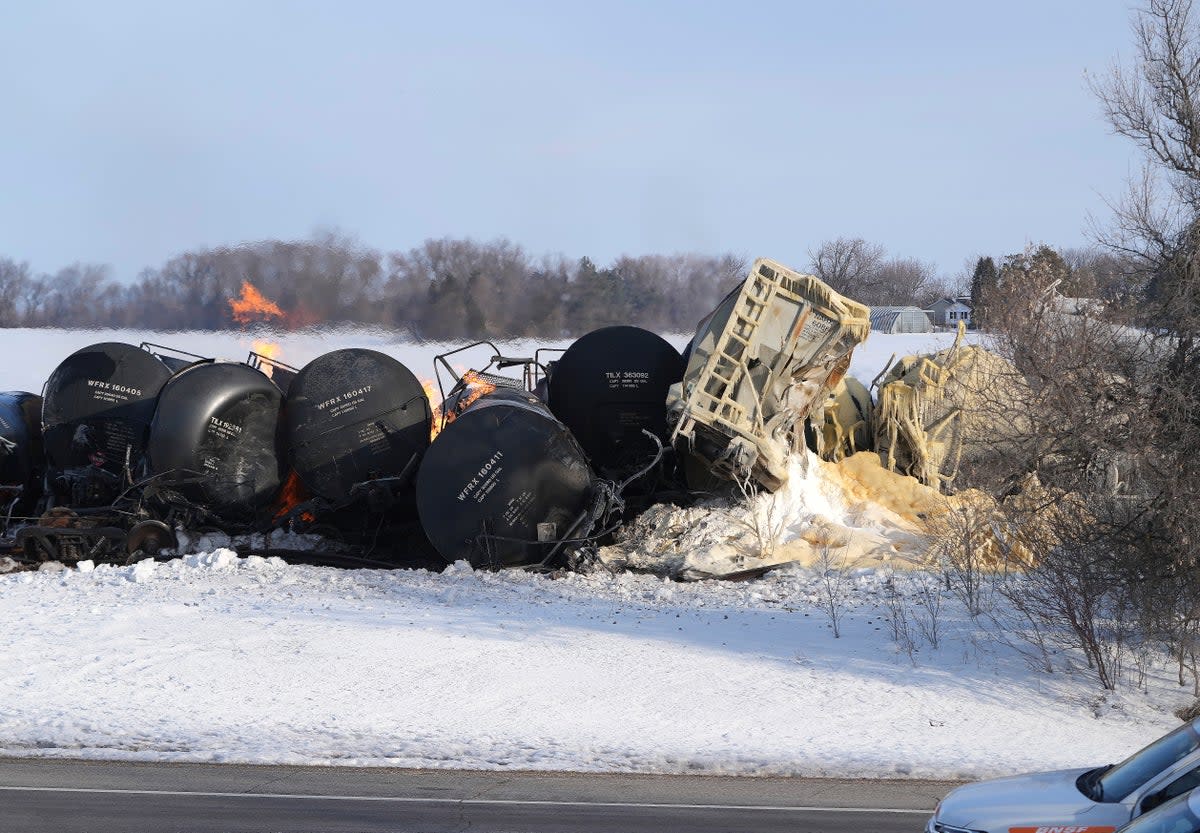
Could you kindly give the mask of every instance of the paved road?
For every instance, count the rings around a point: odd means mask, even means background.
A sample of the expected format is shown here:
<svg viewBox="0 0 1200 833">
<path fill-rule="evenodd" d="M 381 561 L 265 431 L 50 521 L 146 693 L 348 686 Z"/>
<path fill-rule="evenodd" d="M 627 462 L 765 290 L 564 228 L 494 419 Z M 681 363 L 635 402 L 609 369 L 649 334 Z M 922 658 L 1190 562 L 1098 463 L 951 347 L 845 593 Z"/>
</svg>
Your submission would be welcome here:
<svg viewBox="0 0 1200 833">
<path fill-rule="evenodd" d="M 127 763 L 0 759 L 0 830 L 27 833 L 132 833 L 139 831 L 194 833 L 433 833 L 465 831 L 495 833 L 771 833 L 917 833 L 936 802 L 953 785 L 943 782 L 507 773 L 382 769 Z"/>
</svg>

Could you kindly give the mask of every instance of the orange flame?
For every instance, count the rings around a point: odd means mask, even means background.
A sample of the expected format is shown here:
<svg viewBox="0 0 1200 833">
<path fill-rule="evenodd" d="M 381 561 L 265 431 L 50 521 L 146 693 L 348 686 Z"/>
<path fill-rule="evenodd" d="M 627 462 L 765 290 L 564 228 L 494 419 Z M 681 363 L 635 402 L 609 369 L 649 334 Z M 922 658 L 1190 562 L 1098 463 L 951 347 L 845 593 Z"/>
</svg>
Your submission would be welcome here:
<svg viewBox="0 0 1200 833">
<path fill-rule="evenodd" d="M 430 435 L 431 442 L 435 439 L 444 427 L 455 420 L 464 410 L 481 397 L 496 390 L 496 385 L 481 377 L 476 371 L 468 370 L 463 375 L 461 380 L 465 386 L 465 390 L 456 398 L 451 407 L 443 416 L 443 408 L 446 403 L 432 408 L 433 417 Z M 423 380 L 422 385 L 432 404 L 434 387 L 432 382 Z"/>
<path fill-rule="evenodd" d="M 277 508 L 273 516 L 274 521 L 279 520 L 296 506 L 309 499 L 310 495 L 294 469 L 289 474 L 282 487 L 276 499 L 275 504 Z M 308 512 L 302 512 L 300 516 L 303 521 L 311 523 L 315 520 L 315 516 Z"/>
<path fill-rule="evenodd" d="M 251 351 L 267 359 L 277 359 L 281 349 L 280 345 L 274 342 L 260 341 L 252 341 Z M 265 363 L 259 368 L 268 378 L 272 378 L 274 368 L 272 364 Z"/>
<path fill-rule="evenodd" d="M 240 324 L 249 324 L 258 321 L 262 322 L 285 317 L 283 311 L 272 301 L 268 299 L 253 285 L 247 281 L 243 281 L 239 298 L 229 300 L 234 321 Z"/>
</svg>

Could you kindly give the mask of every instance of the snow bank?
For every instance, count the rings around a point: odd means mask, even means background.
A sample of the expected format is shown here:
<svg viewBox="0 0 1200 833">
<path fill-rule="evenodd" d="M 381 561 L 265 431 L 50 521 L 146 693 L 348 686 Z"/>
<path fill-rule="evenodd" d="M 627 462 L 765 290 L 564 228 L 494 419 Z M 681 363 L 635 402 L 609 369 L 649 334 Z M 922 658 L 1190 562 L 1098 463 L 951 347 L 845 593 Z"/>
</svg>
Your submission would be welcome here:
<svg viewBox="0 0 1200 833">
<path fill-rule="evenodd" d="M 884 590 L 887 580 L 912 593 L 923 576 L 870 568 L 847 574 L 841 639 L 834 639 L 820 606 L 822 579 L 815 571 L 791 567 L 754 582 L 677 584 L 643 575 L 571 575 L 555 580 L 516 572 L 478 573 L 461 563 L 441 574 L 312 568 L 218 550 L 164 563 L 0 575 L 0 754 L 155 760 L 326 763 L 435 767 L 862 776 L 968 777 L 1114 761 L 1175 723 L 1167 711 L 1183 698 L 1165 673 L 1150 676 L 1150 693 L 1101 698 L 1083 676 L 1037 674 L 947 601 L 939 649 L 924 646 L 910 659 L 888 636 Z"/>
</svg>

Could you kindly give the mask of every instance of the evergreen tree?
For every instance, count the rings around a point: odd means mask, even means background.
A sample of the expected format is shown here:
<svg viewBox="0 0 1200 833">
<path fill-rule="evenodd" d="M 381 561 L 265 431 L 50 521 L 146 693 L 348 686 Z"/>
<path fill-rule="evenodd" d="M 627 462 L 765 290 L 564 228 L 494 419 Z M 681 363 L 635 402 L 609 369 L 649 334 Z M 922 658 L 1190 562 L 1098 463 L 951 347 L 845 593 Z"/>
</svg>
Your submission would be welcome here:
<svg viewBox="0 0 1200 833">
<path fill-rule="evenodd" d="M 986 302 L 987 298 L 996 288 L 998 284 L 998 274 L 994 260 L 990 257 L 979 257 L 972 278 L 970 290 L 972 309 L 971 319 L 973 327 L 978 328 L 982 326 L 985 315 Z"/>
</svg>

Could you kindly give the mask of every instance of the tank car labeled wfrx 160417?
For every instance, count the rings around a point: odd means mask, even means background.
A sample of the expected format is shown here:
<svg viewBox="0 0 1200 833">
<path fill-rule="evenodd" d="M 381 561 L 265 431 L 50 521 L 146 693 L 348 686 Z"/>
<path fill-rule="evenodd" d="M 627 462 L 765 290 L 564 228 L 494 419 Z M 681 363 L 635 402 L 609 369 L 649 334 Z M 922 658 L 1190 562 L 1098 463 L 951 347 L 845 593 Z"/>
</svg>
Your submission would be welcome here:
<svg viewBox="0 0 1200 833">
<path fill-rule="evenodd" d="M 281 429 L 292 469 L 276 507 L 275 525 L 297 532 L 318 535 L 331 550 L 318 563 L 382 567 L 437 567 L 443 562 L 424 535 L 416 513 L 415 481 L 420 462 L 431 440 L 432 408 L 423 386 L 405 365 L 385 353 L 363 348 L 336 350 L 318 357 L 295 374 L 285 398 Z"/>
<path fill-rule="evenodd" d="M 290 383 L 284 418 L 290 462 L 309 492 L 336 508 L 368 495 L 377 499 L 407 485 L 414 476 L 422 454 L 429 445 L 432 412 L 426 393 L 414 374 L 398 360 L 377 351 L 366 349 L 343 349 L 324 354 L 306 365 Z"/>
</svg>

